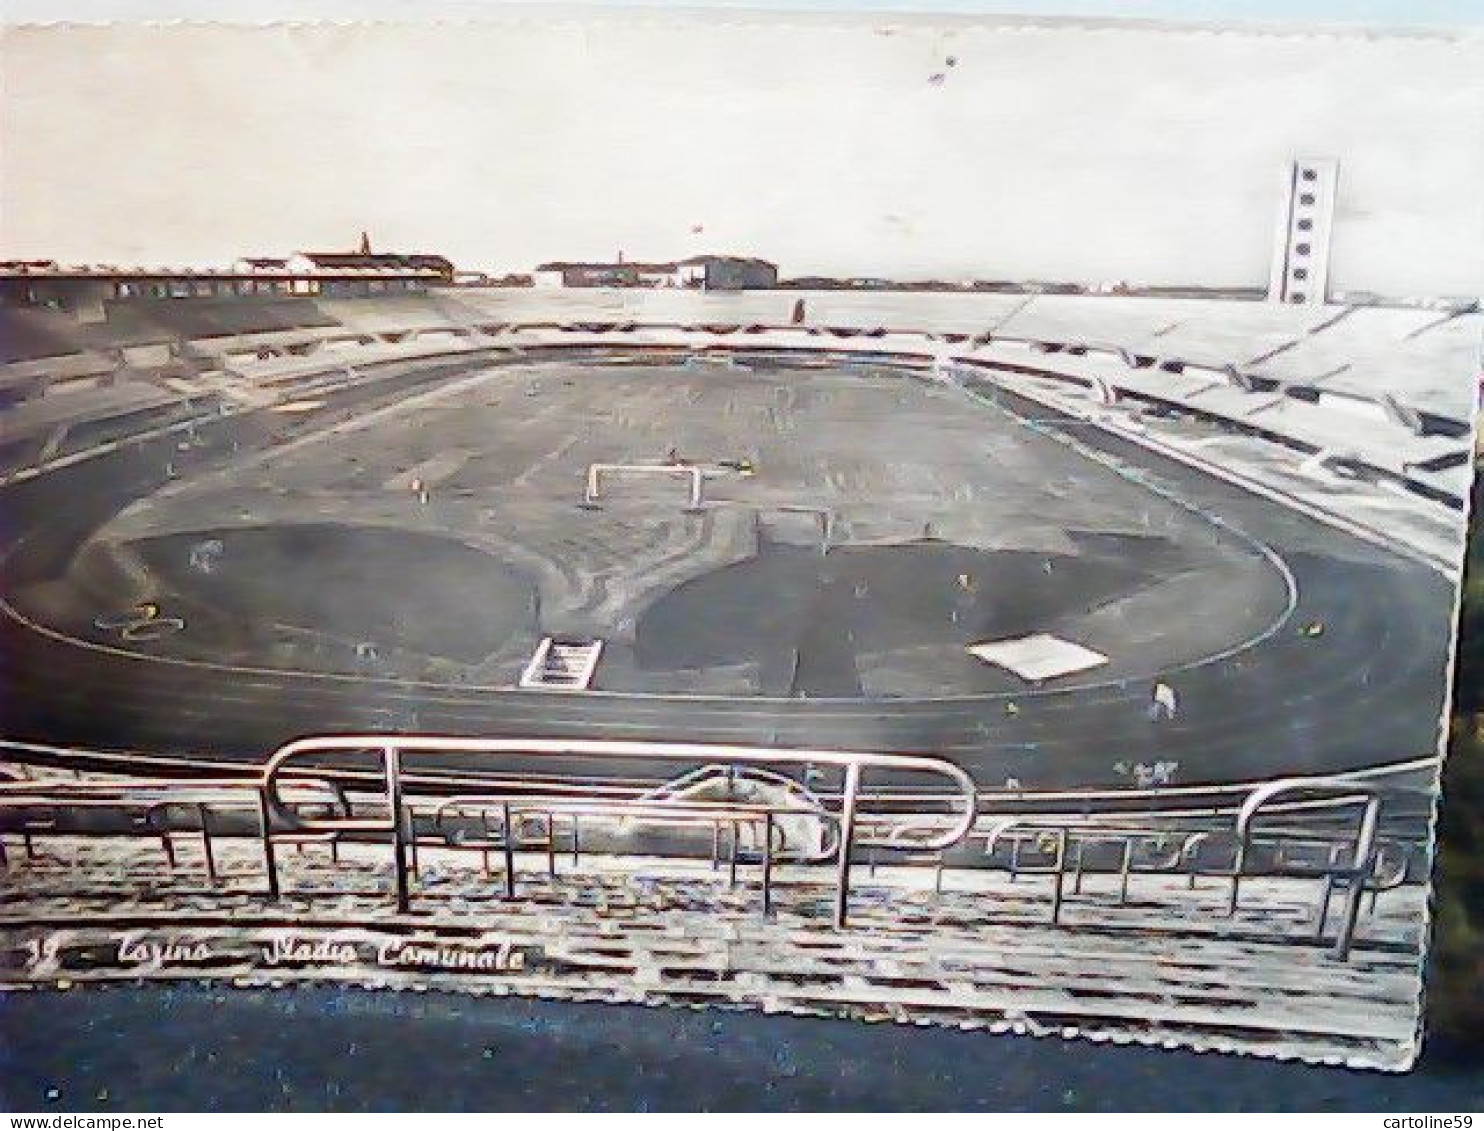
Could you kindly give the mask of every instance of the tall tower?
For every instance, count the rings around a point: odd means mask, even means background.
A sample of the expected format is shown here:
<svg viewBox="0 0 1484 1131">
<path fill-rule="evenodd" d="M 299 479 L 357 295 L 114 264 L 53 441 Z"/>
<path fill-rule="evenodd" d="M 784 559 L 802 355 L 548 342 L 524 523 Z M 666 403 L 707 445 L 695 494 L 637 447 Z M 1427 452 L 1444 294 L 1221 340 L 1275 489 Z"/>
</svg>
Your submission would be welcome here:
<svg viewBox="0 0 1484 1131">
<path fill-rule="evenodd" d="M 363 230 L 360 237 L 359 254 L 364 255 L 371 255 L 371 245 L 368 232 Z"/>
<path fill-rule="evenodd" d="M 1273 265 L 1267 280 L 1267 299 L 1272 303 L 1324 303 L 1330 293 L 1330 233 L 1334 225 L 1334 192 L 1340 176 L 1340 163 L 1332 157 L 1300 157 L 1284 170 L 1284 192 L 1278 214 L 1278 236 L 1273 247 Z"/>
<path fill-rule="evenodd" d="M 1286 169 L 1268 292 L 1269 301 L 1296 304 L 1322 304 L 1327 300 L 1330 246 L 1338 171 L 1338 160 L 1327 158 L 1301 158 L 1292 162 Z"/>
</svg>

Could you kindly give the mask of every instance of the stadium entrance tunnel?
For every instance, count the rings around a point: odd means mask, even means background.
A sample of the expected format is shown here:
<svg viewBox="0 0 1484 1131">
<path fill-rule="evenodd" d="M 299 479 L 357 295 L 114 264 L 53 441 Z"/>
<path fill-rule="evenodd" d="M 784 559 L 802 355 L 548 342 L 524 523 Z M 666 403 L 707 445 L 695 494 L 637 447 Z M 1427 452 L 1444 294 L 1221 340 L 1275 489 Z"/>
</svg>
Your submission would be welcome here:
<svg viewBox="0 0 1484 1131">
<path fill-rule="evenodd" d="M 816 548 L 763 541 L 756 556 L 681 584 L 649 607 L 635 625 L 635 665 L 646 672 L 747 668 L 756 672 L 759 693 L 783 698 L 862 698 L 954 694 L 1014 694 L 1033 686 L 1014 674 L 979 661 L 965 651 L 971 644 L 1047 631 L 1107 653 L 1111 663 L 1095 671 L 1044 681 L 1044 686 L 1063 687 L 1145 675 L 1172 664 L 1191 661 L 1260 631 L 1282 609 L 1275 591 L 1193 625 L 1188 612 L 1193 577 L 1212 583 L 1210 554 L 1164 537 L 1078 532 L 1069 534 L 1074 553 L 978 548 L 929 538 L 901 544 L 842 546 L 823 554 Z M 1234 560 L 1230 573 L 1255 564 Z"/>
</svg>

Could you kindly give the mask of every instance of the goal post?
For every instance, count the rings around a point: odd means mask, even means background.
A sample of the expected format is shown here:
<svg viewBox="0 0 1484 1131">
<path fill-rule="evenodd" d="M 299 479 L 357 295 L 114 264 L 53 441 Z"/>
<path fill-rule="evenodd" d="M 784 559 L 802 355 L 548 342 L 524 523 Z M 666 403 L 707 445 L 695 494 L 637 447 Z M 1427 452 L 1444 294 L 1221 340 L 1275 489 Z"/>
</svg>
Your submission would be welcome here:
<svg viewBox="0 0 1484 1131">
<path fill-rule="evenodd" d="M 813 523 L 817 532 L 818 545 L 821 555 L 827 555 L 833 543 L 835 520 L 834 511 L 828 507 L 811 504 L 798 504 L 775 503 L 758 507 L 753 514 L 760 528 L 771 519 L 781 516 L 797 516 Z"/>
<path fill-rule="evenodd" d="M 667 478 L 679 478 L 688 480 L 689 493 L 688 510 L 699 510 L 704 502 L 704 472 L 700 467 L 688 465 L 623 464 L 617 463 L 594 463 L 589 465 L 586 477 L 583 504 L 588 507 L 596 507 L 602 497 L 604 484 L 616 476 L 659 476 Z"/>
</svg>

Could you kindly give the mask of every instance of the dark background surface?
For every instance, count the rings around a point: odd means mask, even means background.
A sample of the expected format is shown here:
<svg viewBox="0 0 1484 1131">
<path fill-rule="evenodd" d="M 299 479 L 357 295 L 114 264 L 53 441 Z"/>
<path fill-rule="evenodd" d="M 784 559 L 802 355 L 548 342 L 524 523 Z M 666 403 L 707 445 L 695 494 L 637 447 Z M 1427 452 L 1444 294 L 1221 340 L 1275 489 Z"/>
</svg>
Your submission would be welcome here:
<svg viewBox="0 0 1484 1131">
<path fill-rule="evenodd" d="M 1254 1059 L 1062 1040 L 753 1014 L 314 988 L 272 991 L 152 986 L 12 995 L 3 1002 L 6 1049 L 0 1068 L 0 1104 L 11 1110 L 633 1110 L 1354 1110 L 1404 1113 L 1484 1110 L 1484 1073 L 1463 1047 L 1433 1047 L 1420 1069 L 1401 1077 Z"/>
</svg>

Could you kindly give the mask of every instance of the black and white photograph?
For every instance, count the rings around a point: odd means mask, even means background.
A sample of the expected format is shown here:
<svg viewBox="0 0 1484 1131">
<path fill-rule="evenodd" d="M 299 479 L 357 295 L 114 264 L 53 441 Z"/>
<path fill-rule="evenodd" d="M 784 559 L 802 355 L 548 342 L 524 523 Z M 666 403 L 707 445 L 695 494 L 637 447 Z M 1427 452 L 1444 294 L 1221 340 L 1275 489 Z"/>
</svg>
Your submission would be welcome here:
<svg viewBox="0 0 1484 1131">
<path fill-rule="evenodd" d="M 1130 1045 L 1404 1073 L 1422 1050 L 1436 827 L 1473 474 L 1484 318 L 1484 38 L 1460 29 L 952 14 L 550 8 L 437 22 L 21 24 L 4 31 L 0 256 L 0 986 L 7 1011 L 158 985 L 234 995 L 312 991 L 583 1009 L 805 1017 L 1006 1044 Z"/>
</svg>

